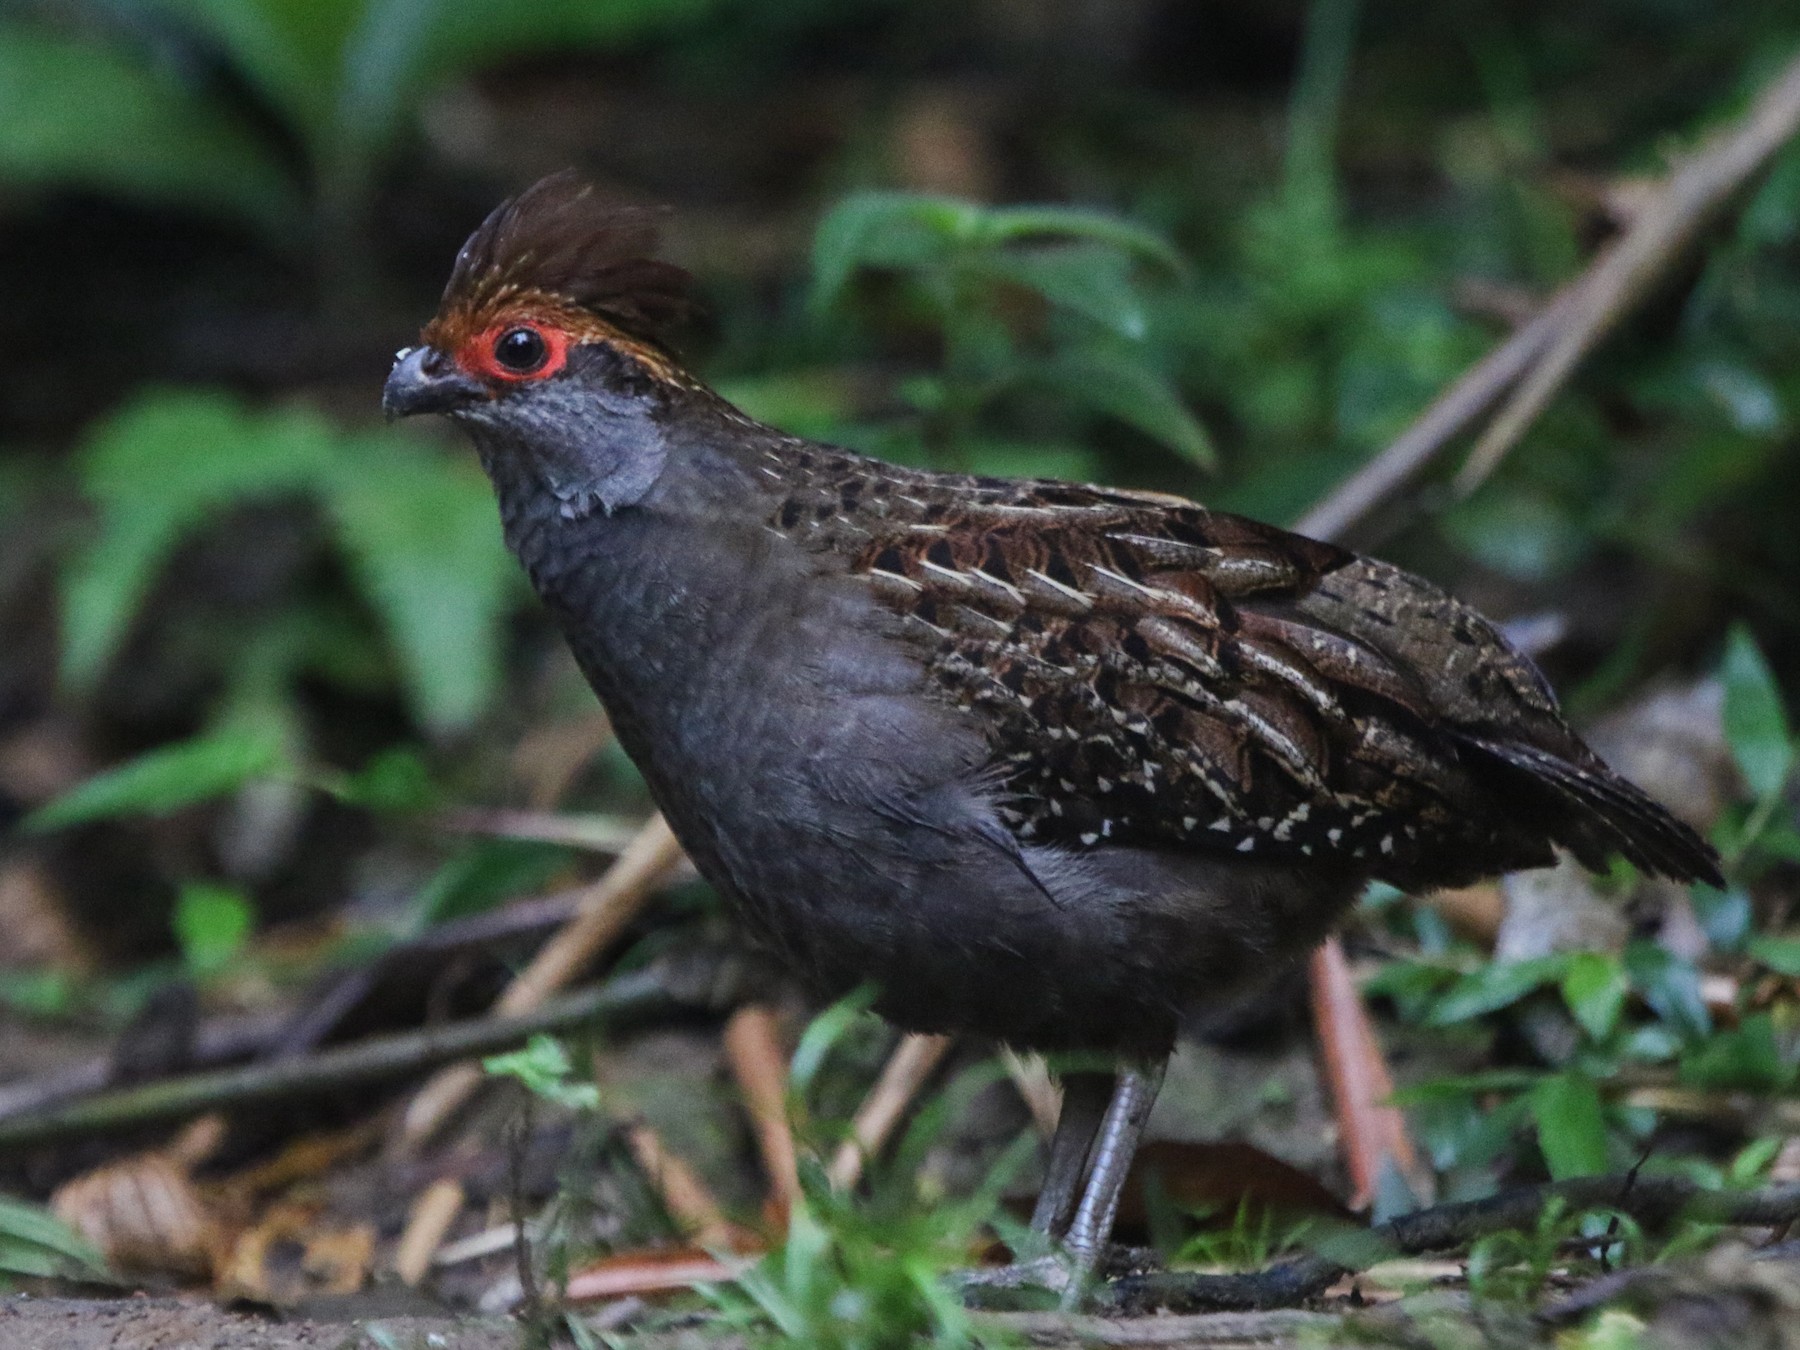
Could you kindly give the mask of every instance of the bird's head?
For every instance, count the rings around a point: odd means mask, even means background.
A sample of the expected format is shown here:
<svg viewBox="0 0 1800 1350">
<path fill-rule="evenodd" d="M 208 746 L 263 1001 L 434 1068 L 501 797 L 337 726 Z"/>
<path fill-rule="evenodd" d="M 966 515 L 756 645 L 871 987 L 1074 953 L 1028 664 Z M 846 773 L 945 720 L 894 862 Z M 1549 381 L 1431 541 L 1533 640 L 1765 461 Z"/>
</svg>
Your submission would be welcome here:
<svg viewBox="0 0 1800 1350">
<path fill-rule="evenodd" d="M 656 219 L 651 213 L 606 205 L 575 175 L 566 172 L 542 180 L 492 212 L 460 250 L 437 313 L 421 332 L 420 344 L 400 352 L 384 388 L 383 406 L 391 418 L 441 412 L 467 428 L 495 478 L 529 476 L 559 497 L 566 515 L 614 509 L 640 499 L 654 481 L 666 453 L 663 426 L 671 398 L 694 386 L 663 345 L 664 335 L 690 312 L 687 273 L 652 257 Z"/>
</svg>

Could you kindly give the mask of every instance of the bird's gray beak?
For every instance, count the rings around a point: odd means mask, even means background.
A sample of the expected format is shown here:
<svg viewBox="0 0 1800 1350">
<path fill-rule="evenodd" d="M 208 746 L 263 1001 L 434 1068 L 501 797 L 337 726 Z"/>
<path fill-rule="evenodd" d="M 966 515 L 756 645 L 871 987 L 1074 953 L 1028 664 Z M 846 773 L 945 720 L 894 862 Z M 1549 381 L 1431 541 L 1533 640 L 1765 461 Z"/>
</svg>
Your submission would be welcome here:
<svg viewBox="0 0 1800 1350">
<path fill-rule="evenodd" d="M 484 397 L 486 392 L 480 384 L 460 371 L 432 347 L 422 346 L 404 350 L 399 354 L 384 387 L 382 405 L 389 420 L 423 413 L 448 413 Z"/>
</svg>

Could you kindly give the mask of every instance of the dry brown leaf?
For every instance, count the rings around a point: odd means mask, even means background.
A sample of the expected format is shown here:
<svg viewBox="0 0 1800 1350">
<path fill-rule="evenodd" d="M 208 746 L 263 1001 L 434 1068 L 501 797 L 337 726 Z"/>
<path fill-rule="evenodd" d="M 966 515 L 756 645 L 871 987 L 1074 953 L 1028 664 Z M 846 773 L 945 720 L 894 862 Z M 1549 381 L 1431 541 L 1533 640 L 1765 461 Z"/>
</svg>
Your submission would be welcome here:
<svg viewBox="0 0 1800 1350">
<path fill-rule="evenodd" d="M 95 966 L 94 952 L 70 920 L 68 908 L 47 870 L 34 859 L 17 858 L 0 865 L 0 928 L 7 936 L 2 964 L 9 969 L 46 967 L 67 973 L 85 973 Z"/>
<path fill-rule="evenodd" d="M 1140 1225 L 1147 1220 L 1146 1189 L 1152 1179 L 1163 1195 L 1183 1209 L 1212 1211 L 1230 1217 L 1241 1203 L 1286 1214 L 1323 1214 L 1346 1219 L 1352 1217 L 1339 1198 L 1314 1177 L 1255 1146 L 1240 1142 L 1186 1142 L 1155 1140 L 1142 1145 L 1133 1161 L 1118 1217 L 1122 1225 Z"/>
<path fill-rule="evenodd" d="M 1341 1146 L 1354 1191 L 1350 1206 L 1360 1212 L 1373 1204 L 1385 1167 L 1394 1167 L 1420 1199 L 1430 1198 L 1433 1180 L 1413 1149 L 1403 1113 L 1389 1102 L 1395 1089 L 1366 1008 L 1350 974 L 1341 945 L 1332 937 L 1316 950 L 1310 965 L 1311 999 L 1314 1025 L 1340 1131 Z"/>
<path fill-rule="evenodd" d="M 186 1282 L 211 1278 L 222 1245 L 221 1224 L 190 1178 L 187 1167 L 161 1152 L 119 1160 L 65 1183 L 51 1198 L 51 1210 L 98 1249 L 111 1265 L 123 1271 L 170 1276 Z"/>
<path fill-rule="evenodd" d="M 373 1147 L 383 1135 L 379 1122 L 366 1122 L 338 1131 L 308 1134 L 291 1142 L 276 1156 L 217 1183 L 214 1190 L 247 1205 L 258 1198 L 289 1188 L 297 1183 L 322 1177 Z"/>
<path fill-rule="evenodd" d="M 239 1235 L 219 1271 L 215 1291 L 220 1298 L 245 1298 L 277 1306 L 288 1306 L 321 1295 L 347 1295 L 361 1290 L 369 1275 L 375 1251 L 375 1229 L 366 1223 L 324 1227 L 322 1206 L 313 1203 L 285 1202 L 273 1206 L 256 1224 Z"/>
<path fill-rule="evenodd" d="M 1470 886 L 1438 890 L 1425 897 L 1427 903 L 1460 935 L 1472 939 L 1491 950 L 1505 917 L 1506 902 L 1498 884 L 1490 881 Z"/>
</svg>

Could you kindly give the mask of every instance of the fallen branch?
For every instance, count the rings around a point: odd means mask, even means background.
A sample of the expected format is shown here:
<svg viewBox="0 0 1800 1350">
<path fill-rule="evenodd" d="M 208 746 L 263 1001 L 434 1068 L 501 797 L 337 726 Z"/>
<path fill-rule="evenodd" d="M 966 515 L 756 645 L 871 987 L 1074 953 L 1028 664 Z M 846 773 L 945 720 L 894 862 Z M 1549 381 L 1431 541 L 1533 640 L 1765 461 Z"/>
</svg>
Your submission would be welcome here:
<svg viewBox="0 0 1800 1350">
<path fill-rule="evenodd" d="M 473 949 L 489 949 L 501 944 L 527 942 L 567 923 L 577 911 L 588 888 L 576 888 L 557 894 L 513 902 L 498 909 L 441 923 L 387 948 L 367 962 L 337 975 L 297 1013 L 267 1013 L 248 1019 L 242 1013 L 207 1020 L 196 1032 L 191 1060 L 180 1068 L 188 1072 L 220 1069 L 252 1059 L 304 1055 L 342 1028 L 345 1022 L 368 997 L 396 980 L 403 981 L 414 966 L 438 970 L 447 956 Z M 114 1055 L 110 1052 L 53 1072 L 0 1085 L 0 1122 L 102 1092 L 113 1086 Z"/>
<path fill-rule="evenodd" d="M 1336 1343 L 1346 1326 L 1342 1314 L 1283 1309 L 1258 1312 L 1229 1312 L 1125 1320 L 1051 1312 L 979 1313 L 974 1321 L 979 1330 L 1048 1350 L 1097 1350 L 1114 1347 L 1170 1347 L 1174 1350 L 1213 1345 L 1234 1347 Z"/>
<path fill-rule="evenodd" d="M 1445 1204 L 1414 1212 L 1355 1235 L 1358 1257 L 1313 1253 L 1254 1272 L 1239 1274 L 1162 1273 L 1124 1277 L 1099 1292 L 1098 1298 L 1108 1313 L 1193 1312 L 1287 1307 L 1315 1297 L 1343 1276 L 1391 1257 L 1450 1251 L 1496 1231 L 1532 1228 L 1551 1199 L 1560 1199 L 1571 1212 L 1602 1208 L 1620 1211 L 1648 1229 L 1662 1229 L 1678 1218 L 1728 1225 L 1770 1227 L 1800 1221 L 1800 1182 L 1744 1191 L 1706 1190 L 1683 1176 L 1592 1177 L 1517 1189 L 1485 1200 Z"/>
<path fill-rule="evenodd" d="M 683 1005 L 725 1006 L 735 1000 L 734 977 L 721 981 L 691 972 L 676 972 L 666 962 L 545 1003 L 529 1013 L 471 1019 L 410 1032 L 372 1038 L 304 1056 L 185 1076 L 122 1089 L 0 1120 L 0 1150 L 12 1149 L 186 1117 L 206 1112 L 311 1096 L 400 1077 L 450 1061 L 491 1054 L 519 1045 L 535 1033 L 565 1030 L 592 1022 L 620 1023 L 667 1015 Z"/>
</svg>

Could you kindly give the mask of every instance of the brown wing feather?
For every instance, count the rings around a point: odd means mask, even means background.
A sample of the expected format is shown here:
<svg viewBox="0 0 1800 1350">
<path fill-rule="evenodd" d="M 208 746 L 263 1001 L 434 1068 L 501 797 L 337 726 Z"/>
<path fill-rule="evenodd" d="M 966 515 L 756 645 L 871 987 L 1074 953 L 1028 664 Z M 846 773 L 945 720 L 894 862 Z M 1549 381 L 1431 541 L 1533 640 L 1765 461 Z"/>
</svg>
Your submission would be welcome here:
<svg viewBox="0 0 1800 1350">
<path fill-rule="evenodd" d="M 1566 843 L 1591 864 L 1618 850 L 1645 868 L 1680 876 L 1717 876 L 1710 851 L 1696 836 L 1607 769 L 1567 727 L 1542 676 L 1481 616 L 1420 579 L 1337 548 L 1176 499 L 1065 484 L 922 475 L 840 453 L 808 449 L 783 472 L 802 483 L 770 523 L 812 547 L 839 552 L 899 617 L 946 695 L 988 721 L 1004 815 L 1020 837 L 1094 848 L 1104 841 L 1152 843 L 1268 857 L 1340 857 L 1405 886 L 1444 884 L 1551 860 L 1551 842 Z"/>
</svg>

